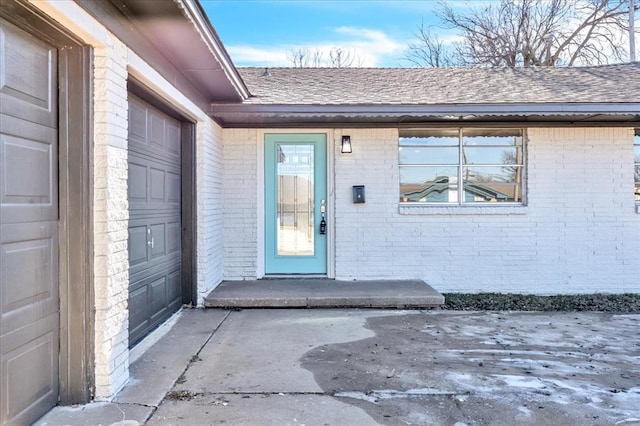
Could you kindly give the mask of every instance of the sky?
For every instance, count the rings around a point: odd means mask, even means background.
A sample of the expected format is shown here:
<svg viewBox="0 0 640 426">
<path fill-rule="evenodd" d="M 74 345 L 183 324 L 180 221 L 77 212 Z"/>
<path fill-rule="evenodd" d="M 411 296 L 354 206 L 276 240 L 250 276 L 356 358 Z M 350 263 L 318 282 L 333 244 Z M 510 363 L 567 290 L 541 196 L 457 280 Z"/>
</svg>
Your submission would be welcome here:
<svg viewBox="0 0 640 426">
<path fill-rule="evenodd" d="M 299 49 L 320 50 L 326 58 L 332 46 L 343 48 L 357 58 L 359 66 L 374 67 L 386 67 L 409 66 L 408 62 L 402 58 L 408 42 L 413 39 L 418 27 L 423 20 L 428 25 L 437 23 L 432 13 L 438 4 L 437 0 L 394 0 L 380 1 L 358 0 L 201 0 L 204 9 L 235 64 L 239 66 L 292 66 L 292 62 L 287 58 L 291 51 Z M 480 0 L 457 0 L 450 3 L 466 7 Z"/>
<path fill-rule="evenodd" d="M 416 34 L 420 25 L 431 26 L 440 24 L 434 12 L 438 7 L 439 0 L 208 0 L 199 0 L 236 66 L 267 67 L 292 66 L 291 53 L 306 49 L 310 52 L 321 52 L 326 67 L 331 47 L 339 47 L 357 60 L 351 66 L 370 67 L 401 67 L 414 65 L 404 58 L 408 44 L 416 39 Z M 471 8 L 493 3 L 499 0 L 447 0 L 447 4 L 455 8 Z M 453 30 L 438 28 L 433 31 L 446 44 L 457 40 Z"/>
</svg>

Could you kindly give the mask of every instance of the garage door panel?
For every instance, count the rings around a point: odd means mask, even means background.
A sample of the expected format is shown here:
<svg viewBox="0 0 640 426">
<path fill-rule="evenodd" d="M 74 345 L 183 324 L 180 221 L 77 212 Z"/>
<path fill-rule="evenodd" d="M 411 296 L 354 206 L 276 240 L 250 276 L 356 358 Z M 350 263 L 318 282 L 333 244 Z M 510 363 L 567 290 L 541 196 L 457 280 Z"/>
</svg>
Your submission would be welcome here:
<svg viewBox="0 0 640 426">
<path fill-rule="evenodd" d="M 155 268 L 152 275 L 144 274 L 132 275 L 133 283 L 129 291 L 130 327 L 129 332 L 131 341 L 135 343 L 144 337 L 146 333 L 156 327 L 181 306 L 181 295 L 179 287 L 181 274 L 180 260 L 176 259 L 172 262 L 167 262 Z"/>
<path fill-rule="evenodd" d="M 0 395 L 0 423 L 30 424 L 56 404 L 58 397 L 59 301 L 58 193 L 57 66 L 57 50 L 0 18 Z"/>
<path fill-rule="evenodd" d="M 130 268 L 130 289 L 136 289 L 149 283 L 146 280 L 150 277 L 160 273 L 166 274 L 168 270 L 179 266 L 181 261 L 180 256 L 174 255 L 165 256 L 159 259 L 153 259 L 141 265 L 137 265 Z"/>
<path fill-rule="evenodd" d="M 175 262 L 179 260 L 181 255 L 181 224 L 179 216 L 168 216 L 162 217 L 135 217 L 129 220 L 129 257 L 130 275 L 135 276 L 157 267 L 167 262 Z M 150 243 L 153 237 L 153 244 Z M 130 281 L 134 280 L 130 276 Z"/>
<path fill-rule="evenodd" d="M 168 122 L 166 125 L 165 132 L 167 136 L 165 143 L 166 149 L 168 151 L 179 157 L 181 152 L 180 137 L 180 127 L 179 123 L 173 122 L 175 123 Z"/>
<path fill-rule="evenodd" d="M 129 252 L 129 262 L 130 266 L 135 266 L 144 263 L 148 261 L 147 254 L 147 226 L 137 226 L 133 227 L 129 227 L 129 238 L 128 242 Z"/>
<path fill-rule="evenodd" d="M 56 369 L 57 359 L 53 359 L 52 355 L 57 352 L 55 348 L 57 338 L 53 333 L 49 333 L 29 341 L 4 355 L 3 362 L 6 366 L 8 383 L 12 384 L 7 391 L 8 404 L 10 417 L 14 417 L 35 402 L 54 393 L 56 384 Z M 20 372 L 25 371 L 32 371 L 38 369 L 38 376 L 49 378 L 48 380 L 36 381 L 26 380 Z"/>
<path fill-rule="evenodd" d="M 165 187 L 166 179 L 164 170 L 156 168 L 150 168 L 151 195 L 151 201 L 157 203 L 165 203 Z"/>
<path fill-rule="evenodd" d="M 129 119 L 130 123 L 129 137 L 130 143 L 134 142 L 136 146 L 133 150 L 146 152 L 162 158 L 169 158 L 172 162 L 180 158 L 180 122 L 149 105 L 135 96 L 130 94 L 129 104 L 130 103 Z"/>
<path fill-rule="evenodd" d="M 57 136 L 57 131 L 48 127 L 36 125 L 10 117 L 3 117 L 0 135 L 0 172 L 2 176 L 0 188 L 0 200 L 2 211 L 3 221 L 12 223 L 54 220 L 58 219 L 57 196 L 57 164 L 54 160 L 57 156 L 56 148 Z M 19 137 L 10 133 L 22 133 Z"/>
<path fill-rule="evenodd" d="M 168 283 L 168 288 L 169 292 L 168 297 L 171 311 L 177 310 L 182 303 L 181 288 L 181 268 L 175 269 L 167 275 Z"/>
<path fill-rule="evenodd" d="M 139 144 L 145 145 L 147 140 L 147 108 L 139 101 L 134 98 L 129 100 L 129 140 L 134 141 Z"/>
<path fill-rule="evenodd" d="M 0 313 L 2 317 L 1 333 L 4 333 L 38 319 L 39 316 L 57 312 L 58 286 L 57 276 L 58 270 L 57 263 L 57 225 L 45 226 L 43 231 L 39 226 L 31 231 L 29 239 L 12 241 L 8 237 L 14 236 L 30 225 L 21 224 L 10 227 L 4 226 L 2 239 L 0 247 L 0 267 L 3 284 L 0 288 Z"/>
<path fill-rule="evenodd" d="M 150 144 L 161 151 L 164 151 L 165 147 L 165 119 L 157 113 L 153 111 L 150 111 L 149 116 L 150 138 Z"/>
<path fill-rule="evenodd" d="M 181 178 L 179 174 L 172 171 L 168 171 L 166 175 L 167 182 L 166 187 L 166 203 L 171 204 L 179 204 L 181 195 Z"/>
<path fill-rule="evenodd" d="M 57 403 L 58 371 L 58 317 L 56 313 L 0 337 L 0 346 L 2 350 L 0 354 L 1 401 L 3 415 L 17 424 L 29 424 L 36 420 L 51 407 Z M 45 334 L 41 330 L 49 330 Z"/>
<path fill-rule="evenodd" d="M 146 284 L 140 286 L 136 289 L 129 291 L 129 335 L 130 341 L 136 341 L 142 336 L 149 327 L 148 316 L 147 288 Z"/>
<path fill-rule="evenodd" d="M 0 112 L 9 116 L 17 117 L 41 124 L 45 124 L 51 127 L 57 127 L 57 98 L 56 94 L 57 86 L 57 56 L 55 48 L 29 35 L 6 21 L 2 20 L 0 30 L 0 59 L 3 64 L 0 68 L 0 93 L 6 101 L 0 102 Z"/>
<path fill-rule="evenodd" d="M 129 332 L 130 344 L 133 345 L 180 307 L 181 295 L 181 266 L 181 192 L 180 123 L 167 115 L 130 94 L 129 172 L 130 242 L 130 323 Z"/>
<path fill-rule="evenodd" d="M 167 221 L 167 254 L 178 254 L 181 250 L 181 222 L 178 220 L 174 221 Z"/>
<path fill-rule="evenodd" d="M 166 227 L 165 223 L 157 223 L 150 226 L 151 231 L 151 235 L 153 235 L 153 244 L 151 248 L 151 259 L 157 259 L 161 257 L 165 257 L 167 253 L 166 250 Z"/>
<path fill-rule="evenodd" d="M 51 185 L 52 168 L 51 159 L 53 155 L 52 144 L 5 136 L 2 139 L 2 148 L 4 152 L 4 160 L 2 165 L 5 176 L 22 177 L 18 179 L 5 180 L 9 183 L 3 186 L 3 198 L 5 203 L 51 205 L 53 192 Z"/>
<path fill-rule="evenodd" d="M 167 277 L 164 273 L 162 276 L 150 283 L 148 287 L 149 291 L 149 301 L 153 313 L 151 317 L 152 321 L 159 316 L 163 316 L 166 314 L 165 310 L 167 307 L 167 297 L 168 293 L 167 288 Z"/>
<path fill-rule="evenodd" d="M 142 203 L 146 203 L 147 199 L 147 167 L 146 165 L 133 162 L 135 160 L 130 160 L 129 165 L 129 179 L 128 194 L 130 202 Z"/>
<path fill-rule="evenodd" d="M 179 211 L 181 200 L 181 186 L 180 168 L 175 164 L 169 163 L 165 164 L 151 157 L 144 158 L 144 154 L 131 152 L 129 160 L 129 187 L 128 192 L 129 196 L 130 210 L 133 214 L 152 214 L 151 210 L 160 211 Z"/>
</svg>

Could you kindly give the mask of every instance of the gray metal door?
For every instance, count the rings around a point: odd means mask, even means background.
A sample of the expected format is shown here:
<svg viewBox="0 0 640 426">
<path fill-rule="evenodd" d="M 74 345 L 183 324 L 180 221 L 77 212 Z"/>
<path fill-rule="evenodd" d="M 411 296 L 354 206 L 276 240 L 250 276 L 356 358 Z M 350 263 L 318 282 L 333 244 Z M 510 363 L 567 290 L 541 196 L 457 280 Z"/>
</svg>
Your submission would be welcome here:
<svg viewBox="0 0 640 426">
<path fill-rule="evenodd" d="M 128 194 L 130 214 L 129 225 L 129 264 L 130 268 L 129 305 L 129 339 L 131 347 L 181 307 L 181 174 L 180 123 L 130 93 L 129 108 L 129 137 Z"/>
<path fill-rule="evenodd" d="M 57 62 L 57 52 L 55 48 L 37 39 L 5 21 L 0 20 L 0 87 L 0 355 L 0 424 L 30 424 L 56 404 L 58 399 L 59 309 L 58 238 L 58 197 Z"/>
</svg>

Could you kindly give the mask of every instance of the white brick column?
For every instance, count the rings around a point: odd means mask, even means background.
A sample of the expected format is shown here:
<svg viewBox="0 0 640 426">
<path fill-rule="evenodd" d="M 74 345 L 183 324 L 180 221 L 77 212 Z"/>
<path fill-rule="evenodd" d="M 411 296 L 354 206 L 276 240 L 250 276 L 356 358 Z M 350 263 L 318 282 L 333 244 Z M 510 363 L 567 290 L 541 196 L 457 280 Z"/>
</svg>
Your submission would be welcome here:
<svg viewBox="0 0 640 426">
<path fill-rule="evenodd" d="M 196 140 L 196 171 L 197 223 L 198 301 L 198 305 L 202 305 L 204 298 L 222 281 L 224 252 L 222 247 L 223 243 L 223 213 L 224 209 L 223 198 L 223 163 L 222 159 L 223 153 L 222 129 L 212 120 L 208 119 L 197 123 Z"/>
<path fill-rule="evenodd" d="M 257 187 L 257 131 L 253 129 L 225 129 L 223 133 L 224 137 L 224 178 L 223 182 L 224 198 L 224 278 L 232 280 L 255 279 L 257 274 L 258 238 L 257 215 L 259 206 L 256 199 Z"/>
<path fill-rule="evenodd" d="M 128 245 L 127 140 L 128 113 L 127 92 L 127 48 L 114 37 L 110 36 L 109 44 L 94 50 L 94 218 L 95 341 L 95 400 L 108 400 L 125 384 L 129 376 L 128 363 Z"/>
</svg>

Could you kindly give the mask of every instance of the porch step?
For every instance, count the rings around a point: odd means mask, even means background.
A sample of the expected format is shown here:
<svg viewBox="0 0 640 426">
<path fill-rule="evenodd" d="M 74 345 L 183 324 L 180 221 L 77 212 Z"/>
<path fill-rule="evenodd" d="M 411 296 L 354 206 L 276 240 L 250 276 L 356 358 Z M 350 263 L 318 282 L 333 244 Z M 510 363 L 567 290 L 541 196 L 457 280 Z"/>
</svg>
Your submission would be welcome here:
<svg viewBox="0 0 640 426">
<path fill-rule="evenodd" d="M 268 279 L 244 281 L 224 281 L 205 298 L 204 307 L 217 308 L 415 308 L 434 308 L 444 304 L 444 297 L 422 280 L 387 280 L 341 281 L 322 278 L 318 279 L 300 278 L 287 278 L 285 279 Z"/>
</svg>

